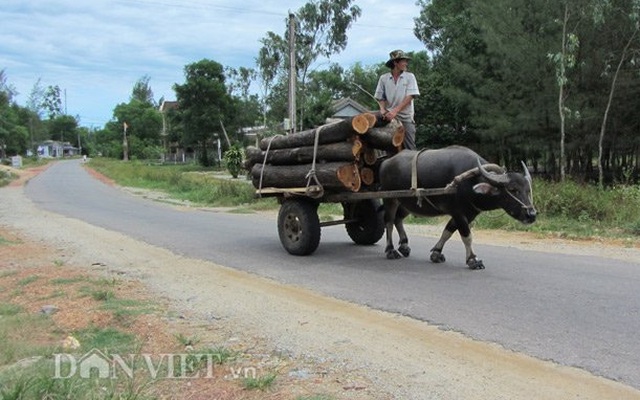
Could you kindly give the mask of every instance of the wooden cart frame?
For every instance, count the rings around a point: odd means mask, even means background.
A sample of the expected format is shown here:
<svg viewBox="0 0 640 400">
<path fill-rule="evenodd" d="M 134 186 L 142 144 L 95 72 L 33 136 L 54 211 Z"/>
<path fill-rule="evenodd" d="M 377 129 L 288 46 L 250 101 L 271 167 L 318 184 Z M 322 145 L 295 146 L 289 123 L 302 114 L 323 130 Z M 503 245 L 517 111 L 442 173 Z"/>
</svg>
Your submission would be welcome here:
<svg viewBox="0 0 640 400">
<path fill-rule="evenodd" d="M 280 205 L 277 224 L 279 237 L 282 245 L 289 254 L 302 256 L 312 254 L 318 247 L 321 235 L 321 228 L 336 225 L 344 225 L 350 238 L 358 245 L 373 245 L 381 239 L 385 232 L 384 214 L 381 200 L 387 198 L 423 198 L 427 196 L 433 196 L 451 194 L 455 192 L 458 180 L 455 180 L 444 188 L 430 189 L 418 189 L 386 191 L 341 192 L 325 194 L 321 186 L 310 186 L 306 188 L 264 188 L 256 191 L 256 195 L 260 197 L 277 197 Z M 321 202 L 334 203 L 341 203 L 343 208 L 343 219 L 334 221 L 320 222 L 317 211 L 318 207 Z"/>
</svg>

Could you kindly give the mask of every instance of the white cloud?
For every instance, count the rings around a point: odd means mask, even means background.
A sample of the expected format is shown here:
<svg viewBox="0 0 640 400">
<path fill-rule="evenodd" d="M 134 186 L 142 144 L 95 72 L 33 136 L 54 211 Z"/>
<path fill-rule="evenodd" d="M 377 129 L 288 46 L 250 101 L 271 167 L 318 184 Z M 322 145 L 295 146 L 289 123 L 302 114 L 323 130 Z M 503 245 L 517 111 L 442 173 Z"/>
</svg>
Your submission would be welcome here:
<svg viewBox="0 0 640 400">
<path fill-rule="evenodd" d="M 284 8 L 280 0 L 248 0 L 242 3 L 220 0 L 182 2 L 178 0 L 96 0 L 80 2 L 76 0 L 3 0 L 0 16 L 0 69 L 5 69 L 7 78 L 19 91 L 18 102 L 24 104 L 35 82 L 41 77 L 43 86 L 57 85 L 66 90 L 68 114 L 79 115 L 83 125 L 100 127 L 111 118 L 114 106 L 127 100 L 136 81 L 147 74 L 151 78 L 150 83 L 156 97 L 174 98 L 173 83 L 183 83 L 183 66 L 204 58 L 212 59 L 226 66 L 239 67 L 254 67 L 260 40 L 269 30 L 281 35 L 285 31 L 288 12 L 298 10 L 307 0 L 290 1 Z M 349 44 L 346 50 L 331 59 L 347 67 L 358 61 L 366 65 L 387 60 L 388 52 L 398 47 L 409 51 L 422 50 L 423 46 L 413 35 L 414 18 L 420 10 L 413 0 L 393 2 L 374 0 L 357 0 L 363 14 L 348 33 Z"/>
</svg>

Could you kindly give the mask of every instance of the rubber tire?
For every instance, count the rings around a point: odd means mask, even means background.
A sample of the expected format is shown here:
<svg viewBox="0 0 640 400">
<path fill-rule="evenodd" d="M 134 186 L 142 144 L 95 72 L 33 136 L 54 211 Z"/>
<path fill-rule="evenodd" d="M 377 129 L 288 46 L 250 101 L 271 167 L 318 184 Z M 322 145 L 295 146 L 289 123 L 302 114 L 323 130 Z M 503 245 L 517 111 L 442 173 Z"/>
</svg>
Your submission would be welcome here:
<svg viewBox="0 0 640 400">
<path fill-rule="evenodd" d="M 345 219 L 357 219 L 357 221 L 345 224 L 346 231 L 353 242 L 359 245 L 372 245 L 376 243 L 381 239 L 385 232 L 384 213 L 381 208 L 382 202 L 376 199 L 367 199 L 356 202 L 343 204 L 344 214 Z"/>
<path fill-rule="evenodd" d="M 287 199 L 281 204 L 278 216 L 278 233 L 282 245 L 289 254 L 300 256 L 304 256 L 312 254 L 317 248 L 319 244 L 321 234 L 319 218 L 317 213 L 318 203 L 304 199 Z"/>
</svg>

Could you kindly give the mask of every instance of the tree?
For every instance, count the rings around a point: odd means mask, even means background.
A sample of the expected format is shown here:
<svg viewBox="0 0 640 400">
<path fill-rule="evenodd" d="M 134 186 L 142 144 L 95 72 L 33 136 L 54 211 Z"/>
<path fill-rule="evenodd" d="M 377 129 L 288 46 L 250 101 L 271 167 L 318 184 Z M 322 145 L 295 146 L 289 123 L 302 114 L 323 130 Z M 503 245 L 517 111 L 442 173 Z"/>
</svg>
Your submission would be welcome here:
<svg viewBox="0 0 640 400">
<path fill-rule="evenodd" d="M 361 14 L 361 9 L 356 5 L 352 5 L 353 0 L 312 0 L 299 9 L 296 13 L 296 27 L 297 59 L 296 64 L 301 84 L 301 98 L 303 106 L 306 93 L 305 86 L 310 67 L 320 56 L 328 58 L 332 55 L 340 52 L 345 49 L 348 42 L 347 31 Z M 303 107 L 300 111 L 301 131 L 305 113 Z"/>
<path fill-rule="evenodd" d="M 258 75 L 254 69 L 243 67 L 235 68 L 227 67 L 225 70 L 225 75 L 230 95 L 239 97 L 243 99 L 249 98 L 251 85 Z"/>
<path fill-rule="evenodd" d="M 149 75 L 145 75 L 136 82 L 133 88 L 130 100 L 136 100 L 142 103 L 155 107 L 158 106 L 154 99 L 153 91 L 149 85 L 150 79 Z"/>
<path fill-rule="evenodd" d="M 299 112 L 300 129 L 304 129 L 305 111 L 306 81 L 312 65 L 321 57 L 329 58 L 345 49 L 348 41 L 347 32 L 350 27 L 361 14 L 361 9 L 356 5 L 352 5 L 353 0 L 311 0 L 300 8 L 295 14 L 296 68 L 295 74 L 300 83 L 299 96 L 301 105 Z M 267 84 L 265 88 L 277 90 L 283 87 L 282 79 L 288 79 L 286 69 L 289 64 L 288 40 L 289 34 L 288 29 L 283 37 L 269 31 L 267 36 L 260 41 L 263 45 L 260 51 L 257 60 L 262 81 Z M 277 76 L 281 79 L 276 85 L 270 85 Z M 267 95 L 265 97 L 275 97 Z"/>
<path fill-rule="evenodd" d="M 250 87 L 257 77 L 257 73 L 254 69 L 242 67 L 237 69 L 228 67 L 225 70 L 225 80 L 228 91 L 234 104 L 233 108 L 239 111 L 231 115 L 227 115 L 225 125 L 231 132 L 236 132 L 240 133 L 241 128 L 255 126 L 260 124 L 261 116 L 264 122 L 264 116 L 261 103 L 258 96 L 250 93 Z M 238 141 L 243 140 L 238 136 Z"/>
<path fill-rule="evenodd" d="M 613 8 L 616 13 L 622 12 L 623 26 L 629 26 L 629 30 L 621 35 L 623 39 L 627 37 L 624 42 L 624 46 L 617 56 L 618 60 L 613 74 L 607 73 L 611 68 L 611 64 L 607 62 L 603 75 L 610 78 L 610 86 L 608 98 L 604 112 L 600 129 L 598 144 L 598 157 L 597 161 L 598 173 L 598 183 L 601 188 L 604 184 L 603 155 L 604 152 L 603 145 L 609 114 L 611 109 L 618 80 L 623 66 L 632 51 L 640 52 L 640 45 L 638 39 L 640 28 L 640 1 L 632 0 L 630 6 L 631 10 L 626 10 L 618 8 Z M 605 17 L 605 13 L 611 4 L 609 1 L 596 2 L 594 15 L 596 23 L 604 22 Z M 636 60 L 632 59 L 630 63 L 632 67 L 636 65 Z"/>
<path fill-rule="evenodd" d="M 565 177 L 566 157 L 565 153 L 566 135 L 566 117 L 572 112 L 566 105 L 567 90 L 566 89 L 568 82 L 567 71 L 576 67 L 576 56 L 579 46 L 579 37 L 572 31 L 568 31 L 569 27 L 570 17 L 573 10 L 569 2 L 565 0 L 563 16 L 561 20 L 562 29 L 561 44 L 560 52 L 548 55 L 549 59 L 554 63 L 556 70 L 556 76 L 558 88 L 558 98 L 557 103 L 560 122 L 560 155 L 559 159 L 560 175 L 560 181 L 564 181 Z"/>
<path fill-rule="evenodd" d="M 555 122 L 551 119 L 548 97 L 551 80 L 546 56 L 551 40 L 555 38 L 555 27 L 549 26 L 550 7 L 544 0 L 502 0 L 491 2 L 472 0 L 453 2 L 442 0 L 420 1 L 423 8 L 420 15 L 416 20 L 416 34 L 432 52 L 433 76 L 439 83 L 438 91 L 449 114 L 448 121 L 442 119 L 439 124 L 445 124 L 455 129 L 457 143 L 471 143 L 480 149 L 486 146 L 491 158 L 508 166 L 515 166 L 532 151 L 532 146 L 544 146 L 548 143 L 549 125 Z"/>
<path fill-rule="evenodd" d="M 60 87 L 58 85 L 52 86 L 51 85 L 46 89 L 43 103 L 41 106 L 48 114 L 48 118 L 51 120 L 58 116 L 63 114 L 63 111 Z"/>
<path fill-rule="evenodd" d="M 0 70 L 0 160 L 9 155 L 19 154 L 23 154 L 28 147 L 29 139 L 29 133 L 24 122 L 25 116 L 30 115 L 28 110 L 14 103 L 13 98 L 17 95 L 17 91 L 13 85 L 9 84 L 4 70 Z"/>
<path fill-rule="evenodd" d="M 41 78 L 39 78 L 34 84 L 28 98 L 26 106 L 29 109 L 40 117 L 42 117 L 43 109 L 43 105 L 45 102 L 46 91 L 41 82 Z"/>
<path fill-rule="evenodd" d="M 492 160 L 496 160 L 514 168 L 521 158 L 528 160 L 536 171 L 561 179 L 566 175 L 576 179 L 606 182 L 638 180 L 640 173 L 640 123 L 636 117 L 640 101 L 638 71 L 640 51 L 639 0 L 564 0 L 560 2 L 541 0 L 463 0 L 454 2 L 443 0 L 422 0 L 420 16 L 416 20 L 416 34 L 432 53 L 433 69 L 429 88 L 443 95 L 438 105 L 447 105 L 450 121 L 460 121 L 466 133 L 456 138 L 459 144 L 466 138 L 473 140 L 473 146 L 484 147 Z M 599 172 L 594 174 L 596 156 Z"/>
<path fill-rule="evenodd" d="M 260 100 L 262 105 L 263 125 L 267 126 L 267 114 L 268 110 L 267 101 L 276 78 L 281 68 L 282 62 L 285 52 L 286 46 L 281 37 L 272 32 L 267 32 L 267 37 L 260 39 L 262 46 L 259 51 L 256 63 L 258 67 L 257 76 L 260 80 L 262 91 Z"/>
<path fill-rule="evenodd" d="M 233 114 L 233 103 L 226 86 L 224 72 L 222 65 L 212 60 L 204 59 L 188 65 L 184 68 L 185 78 L 185 84 L 174 84 L 173 88 L 176 93 L 179 106 L 180 121 L 183 125 L 185 143 L 197 144 L 200 148 L 200 161 L 202 165 L 207 166 L 213 165 L 208 155 L 208 147 L 212 142 L 214 133 L 220 130 L 220 126 L 228 116 Z"/>
<path fill-rule="evenodd" d="M 58 140 L 62 142 L 68 141 L 77 144 L 77 134 L 78 122 L 75 117 L 67 115 L 58 115 L 46 121 L 46 126 L 50 136 L 50 139 L 54 140 Z"/>
<path fill-rule="evenodd" d="M 17 94 L 15 87 L 7 82 L 7 78 L 4 68 L 0 72 L 0 96 L 4 97 L 7 103 L 12 103 L 13 99 Z"/>
<path fill-rule="evenodd" d="M 382 64 L 371 66 L 364 66 L 361 62 L 357 62 L 344 72 L 344 90 L 340 97 L 349 97 L 361 104 L 366 106 L 373 110 L 378 109 L 377 101 L 371 96 L 375 90 L 379 76 L 385 71 L 387 71 L 387 67 Z"/>
<path fill-rule="evenodd" d="M 144 76 L 135 83 L 132 89 L 129 102 L 116 105 L 113 111 L 113 120 L 107 123 L 104 129 L 95 133 L 95 149 L 108 157 L 122 157 L 125 152 L 124 143 L 124 123 L 128 124 L 126 134 L 127 144 L 126 153 L 127 157 L 142 159 L 155 159 L 160 157 L 162 153 L 162 141 L 161 137 L 162 127 L 162 116 L 156 105 L 157 103 L 153 97 L 153 91 L 149 83 L 149 76 Z"/>
</svg>

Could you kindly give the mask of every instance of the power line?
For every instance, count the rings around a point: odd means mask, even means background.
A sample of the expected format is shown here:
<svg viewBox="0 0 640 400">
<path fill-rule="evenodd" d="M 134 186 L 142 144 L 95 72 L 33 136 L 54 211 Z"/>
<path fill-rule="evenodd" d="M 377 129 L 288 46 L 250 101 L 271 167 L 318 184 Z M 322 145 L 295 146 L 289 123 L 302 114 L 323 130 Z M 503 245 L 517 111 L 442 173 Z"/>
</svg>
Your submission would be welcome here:
<svg viewBox="0 0 640 400">
<path fill-rule="evenodd" d="M 216 9 L 232 11 L 243 13 L 250 13 L 268 15 L 283 17 L 286 15 L 280 12 L 275 12 L 263 10 L 258 10 L 250 8 L 234 7 L 231 6 L 217 5 L 205 3 L 192 2 L 188 4 L 181 4 L 159 1 L 135 0 L 121 0 L 117 3 L 124 4 L 136 4 L 154 6 L 162 6 L 186 9 Z"/>
<path fill-rule="evenodd" d="M 252 8 L 247 8 L 219 5 L 206 3 L 192 2 L 188 4 L 178 4 L 165 1 L 151 0 L 120 0 L 116 3 L 125 4 L 134 4 L 154 6 L 172 7 L 186 9 L 215 9 L 238 12 L 239 13 L 248 13 L 275 16 L 282 18 L 284 24 L 287 20 L 286 18 L 287 12 L 280 12 L 270 11 Z M 395 25 L 365 24 L 357 22 L 353 22 L 352 25 L 365 28 L 378 29 L 413 31 L 413 27 L 404 27 Z"/>
</svg>

